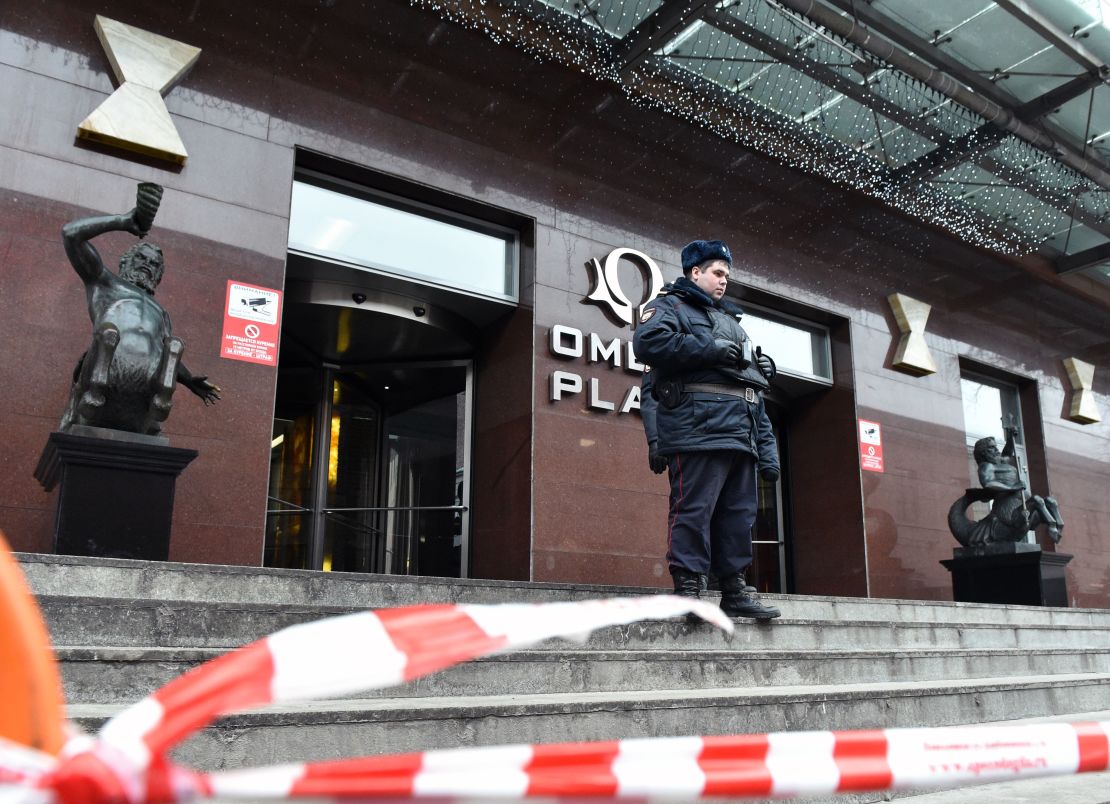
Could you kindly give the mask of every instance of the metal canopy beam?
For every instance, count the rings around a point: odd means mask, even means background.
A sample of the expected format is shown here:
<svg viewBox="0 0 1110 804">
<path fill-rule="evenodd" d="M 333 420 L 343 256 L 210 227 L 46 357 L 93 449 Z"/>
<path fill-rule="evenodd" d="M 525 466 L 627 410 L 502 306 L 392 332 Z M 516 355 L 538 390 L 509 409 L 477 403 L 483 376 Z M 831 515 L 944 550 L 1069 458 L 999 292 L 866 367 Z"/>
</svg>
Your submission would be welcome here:
<svg viewBox="0 0 1110 804">
<path fill-rule="evenodd" d="M 1010 135 L 1008 131 L 990 122 L 962 137 L 952 140 L 943 132 L 916 115 L 871 93 L 864 85 L 856 83 L 824 65 L 810 60 L 795 49 L 723 11 L 709 11 L 703 17 L 705 22 L 881 114 L 938 143 L 937 147 L 912 162 L 891 171 L 890 178 L 900 184 L 926 180 L 972 159 L 982 168 L 1058 210 L 1110 237 L 1110 225 L 1076 207 L 1072 200 L 1040 187 L 1018 171 L 989 156 L 988 152 Z"/>
<path fill-rule="evenodd" d="M 1004 93 L 990 80 L 973 71 L 929 41 L 921 38 L 859 0 L 825 0 L 831 5 L 849 14 L 889 39 L 957 78 L 970 88 L 1001 105 L 1008 105 L 1009 101 Z M 1089 71 L 1014 109 L 1014 113 L 1023 121 L 1030 123 L 1103 81 L 1097 71 Z M 1054 136 L 1061 137 L 1066 136 L 1066 132 L 1056 131 Z M 1082 150 L 1079 144 L 1068 142 L 1071 147 Z"/>
<path fill-rule="evenodd" d="M 1083 74 L 1029 101 L 1015 109 L 1015 114 L 1024 121 L 1031 122 L 1053 111 L 1074 98 L 1078 97 L 1102 82 L 1099 77 L 1089 74 Z"/>
<path fill-rule="evenodd" d="M 795 12 L 822 26 L 877 58 L 916 79 L 979 115 L 989 122 L 993 122 L 1034 146 L 1052 154 L 1060 161 L 1104 188 L 1110 189 L 1110 169 L 1098 160 L 1085 155 L 1038 128 L 1019 119 L 1010 107 L 967 89 L 963 82 L 925 62 L 860 25 L 854 18 L 848 18 L 814 0 L 777 0 L 778 4 Z"/>
<path fill-rule="evenodd" d="M 1077 272 L 1097 264 L 1110 260 L 1110 241 L 1074 254 L 1062 256 L 1056 260 L 1055 265 L 1057 274 L 1063 275 Z"/>
<path fill-rule="evenodd" d="M 1035 99 L 1029 103 L 1028 116 L 1020 112 L 1025 108 L 1013 108 L 1011 100 L 991 81 L 979 75 L 935 45 L 892 21 L 860 0 L 824 0 L 829 4 L 847 13 L 852 19 L 864 24 L 970 88 L 992 104 L 1014 116 L 1016 120 L 1026 124 L 1028 137 L 1014 133 L 1039 148 L 1060 153 L 1059 159 L 1102 186 L 1108 186 L 1094 175 L 1110 178 L 1110 167 L 1084 150 L 1084 145 L 1067 132 L 1050 125 L 1043 135 L 1039 128 L 1033 126 L 1039 117 L 1056 106 L 1037 114 L 1034 105 L 1041 99 Z M 783 2 L 787 6 L 796 10 L 797 3 Z M 1089 165 L 1090 172 L 1078 166 Z M 1032 141 L 1038 134 L 1040 142 Z M 806 3 L 813 7 L 817 3 Z M 1045 127 L 1043 122 L 1037 126 Z"/>
<path fill-rule="evenodd" d="M 711 0 L 663 0 L 662 5 L 638 24 L 621 40 L 616 49 L 616 55 L 619 72 L 624 72 L 635 67 L 661 47 L 678 35 L 701 16 L 706 7 L 710 5 Z"/>
<path fill-rule="evenodd" d="M 948 135 L 923 118 L 871 92 L 865 84 L 855 82 L 834 70 L 804 56 L 797 50 L 786 43 L 771 37 L 723 10 L 705 13 L 704 21 L 721 31 L 753 47 L 800 72 L 905 127 L 935 142 L 945 140 Z"/>
<path fill-rule="evenodd" d="M 972 159 L 982 168 L 1058 210 L 1110 237 L 1110 225 L 1076 207 L 1072 200 L 1046 190 L 1017 171 L 996 160 L 987 153 L 1005 139 L 1010 133 L 995 124 L 988 123 L 958 139 L 950 140 L 946 134 L 901 107 L 890 103 L 868 91 L 865 86 L 856 83 L 824 65 L 812 61 L 787 44 L 770 37 L 726 12 L 714 11 L 706 14 L 703 19 L 709 24 L 838 91 L 937 143 L 937 147 L 912 162 L 891 171 L 891 180 L 900 184 L 926 180 Z"/>
<path fill-rule="evenodd" d="M 1065 195 L 1031 181 L 1019 170 L 1002 162 L 988 153 L 975 159 L 977 165 L 1008 183 L 1024 191 L 1038 200 L 1069 216 L 1075 222 L 1081 223 L 1105 236 L 1110 238 L 1110 222 L 1090 212 L 1078 205 L 1073 197 Z"/>
<path fill-rule="evenodd" d="M 940 145 L 917 159 L 892 171 L 893 177 L 900 182 L 924 180 L 954 168 L 992 149 L 1010 135 L 1003 129 L 991 123 L 987 123 L 961 137 Z"/>
<path fill-rule="evenodd" d="M 1098 76 L 1107 76 L 1107 65 L 1100 59 L 1084 47 L 1079 41 L 1063 31 L 1047 18 L 1023 0 L 996 0 L 996 4 L 1031 29 L 1088 72 Z"/>
<path fill-rule="evenodd" d="M 865 0 L 826 0 L 829 4 L 845 13 L 942 70 L 957 78 L 967 86 L 985 96 L 999 102 L 1004 97 L 992 81 L 968 69 L 967 66 L 945 52 L 938 46 L 894 22 L 888 17 L 876 11 Z"/>
<path fill-rule="evenodd" d="M 912 162 L 891 171 L 890 177 L 897 183 L 909 183 L 928 179 L 968 161 L 974 161 L 982 168 L 1065 214 L 1110 238 L 1110 224 L 1078 207 L 1070 197 L 1064 197 L 1038 185 L 1020 172 L 990 156 L 989 151 L 1005 139 L 1009 132 L 993 123 L 988 123 L 960 138 L 953 140 L 926 120 L 870 92 L 865 85 L 854 82 L 829 67 L 809 59 L 787 44 L 771 37 L 724 11 L 706 11 L 702 18 L 708 24 L 870 108 L 917 133 L 938 143 L 938 147 Z"/>
</svg>

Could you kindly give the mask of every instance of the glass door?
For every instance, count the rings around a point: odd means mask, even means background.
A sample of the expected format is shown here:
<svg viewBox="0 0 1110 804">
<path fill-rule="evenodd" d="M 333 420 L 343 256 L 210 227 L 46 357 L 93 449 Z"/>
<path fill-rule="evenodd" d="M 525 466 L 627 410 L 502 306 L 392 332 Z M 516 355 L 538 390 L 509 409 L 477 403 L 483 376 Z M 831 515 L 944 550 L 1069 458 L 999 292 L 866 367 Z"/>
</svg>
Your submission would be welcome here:
<svg viewBox="0 0 1110 804">
<path fill-rule="evenodd" d="M 362 387 L 364 382 L 355 374 L 329 370 L 331 376 L 330 387 L 325 392 L 330 394 L 330 407 L 325 424 L 328 435 L 326 455 L 321 457 L 325 464 L 319 482 L 326 486 L 325 505 L 316 512 L 318 526 L 321 530 L 319 567 L 326 571 L 383 572 L 387 547 L 385 537 L 376 519 L 380 455 L 381 405 Z"/>
<path fill-rule="evenodd" d="M 313 470 L 316 464 L 319 398 L 322 379 L 317 368 L 298 366 L 289 368 L 279 367 L 276 403 L 273 423 L 264 555 L 264 566 L 304 569 L 313 567 L 312 549 L 317 505 Z"/>
<path fill-rule="evenodd" d="M 383 443 L 386 449 L 383 524 L 391 565 L 391 573 L 461 577 L 463 566 L 464 499 L 466 438 L 465 372 L 458 371 L 456 380 L 422 401 L 395 405 L 386 417 Z"/>
<path fill-rule="evenodd" d="M 758 505 L 756 521 L 753 527 L 753 562 L 747 573 L 747 582 L 762 592 L 786 592 L 787 588 L 784 490 L 788 473 L 786 462 L 787 453 L 779 408 L 769 403 L 767 407 L 779 450 L 781 466 L 780 480 L 772 482 L 758 477 Z"/>
<path fill-rule="evenodd" d="M 310 372 L 302 367 L 279 373 L 278 403 L 274 419 L 265 559 L 266 566 L 344 571 L 464 577 L 467 568 L 470 414 L 472 370 L 468 360 L 341 369 L 328 365 Z"/>
</svg>

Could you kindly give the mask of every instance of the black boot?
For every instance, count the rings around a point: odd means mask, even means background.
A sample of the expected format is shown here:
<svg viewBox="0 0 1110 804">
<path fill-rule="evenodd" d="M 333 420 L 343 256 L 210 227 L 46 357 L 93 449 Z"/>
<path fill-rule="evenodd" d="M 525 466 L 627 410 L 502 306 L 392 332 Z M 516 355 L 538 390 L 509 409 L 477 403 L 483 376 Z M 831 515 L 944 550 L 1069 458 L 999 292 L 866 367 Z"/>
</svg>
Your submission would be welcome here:
<svg viewBox="0 0 1110 804">
<path fill-rule="evenodd" d="M 702 589 L 703 593 L 709 587 L 717 591 L 720 590 L 719 580 L 718 576 L 713 575 L 711 578 L 707 578 L 707 584 L 703 585 Z M 743 591 L 749 593 L 753 593 L 757 592 L 756 587 L 747 584 L 744 572 L 739 573 L 741 583 L 743 587 Z"/>
<path fill-rule="evenodd" d="M 699 598 L 706 587 L 708 577 L 674 565 L 670 570 L 674 584 L 674 594 L 681 597 Z"/>
<path fill-rule="evenodd" d="M 779 617 L 781 613 L 777 608 L 765 606 L 761 603 L 754 589 L 746 585 L 743 573 L 737 574 L 719 579 L 722 596 L 720 605 L 725 614 L 732 618 L 741 617 L 760 619 L 771 619 Z"/>
<path fill-rule="evenodd" d="M 708 580 L 707 575 L 692 572 L 680 567 L 671 567 L 670 570 L 674 584 L 674 592 L 675 596 L 698 599 L 706 591 Z M 692 613 L 687 613 L 684 618 L 687 625 L 696 626 L 702 622 L 701 618 Z"/>
</svg>

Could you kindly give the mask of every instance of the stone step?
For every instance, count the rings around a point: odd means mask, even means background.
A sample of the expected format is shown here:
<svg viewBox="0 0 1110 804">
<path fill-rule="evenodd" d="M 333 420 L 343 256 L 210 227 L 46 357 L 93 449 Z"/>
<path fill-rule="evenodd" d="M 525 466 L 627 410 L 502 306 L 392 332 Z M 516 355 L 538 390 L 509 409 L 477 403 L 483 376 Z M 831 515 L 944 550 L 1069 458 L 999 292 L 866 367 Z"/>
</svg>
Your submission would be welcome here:
<svg viewBox="0 0 1110 804">
<path fill-rule="evenodd" d="M 175 759 L 196 768 L 209 769 L 465 746 L 707 734 L 731 734 L 818 729 L 937 726 L 1093 711 L 1105 705 L 1110 688 L 1110 673 L 1079 673 L 1020 677 L 838 684 L 612 692 L 342 700 L 278 706 L 230 716 L 190 739 L 174 753 Z M 96 729 L 121 706 L 81 704 L 68 707 L 69 717 L 85 729 Z"/>
<path fill-rule="evenodd" d="M 894 622 L 872 620 L 802 619 L 786 616 L 769 623 L 740 619 L 732 636 L 706 625 L 690 626 L 678 621 L 652 621 L 598 630 L 587 640 L 586 647 L 600 649 L 629 648 L 652 649 L 792 649 L 799 650 L 867 648 L 893 650 L 920 647 L 951 648 L 1018 648 L 1029 649 L 1072 648 L 1101 648 L 1110 646 L 1110 628 L 1084 625 L 1014 625 L 994 623 Z M 240 646 L 290 625 L 345 613 L 350 610 L 323 606 L 306 607 L 177 601 L 66 597 L 43 594 L 38 599 L 55 644 L 92 646 L 229 648 Z M 564 650 L 557 641 L 550 649 Z"/>
<path fill-rule="evenodd" d="M 607 692 L 652 689 L 713 689 L 804 684 L 830 685 L 849 679 L 858 682 L 928 681 L 949 678 L 996 678 L 1051 674 L 1110 673 L 1110 650 L 926 649 L 897 651 L 855 650 L 754 650 L 741 653 L 725 650 L 527 650 L 478 660 L 399 686 L 370 693 L 366 697 L 434 697 L 475 696 L 493 692 L 504 695 Z M 220 649 L 65 647 L 56 649 L 69 703 L 127 703 L 135 701 L 196 666 L 223 653 Z"/>
<path fill-rule="evenodd" d="M 148 599 L 172 602 L 184 601 L 306 606 L 314 605 L 343 609 L 391 607 L 419 603 L 467 603 L 546 602 L 657 593 L 662 589 L 395 576 L 160 562 L 152 562 L 22 553 L 16 554 L 34 592 L 38 595 Z M 909 601 L 821 596 L 767 595 L 786 615 L 796 619 L 870 620 L 888 622 L 996 623 L 1018 625 L 1110 625 L 1110 610 L 1007 606 L 929 601 Z"/>
</svg>

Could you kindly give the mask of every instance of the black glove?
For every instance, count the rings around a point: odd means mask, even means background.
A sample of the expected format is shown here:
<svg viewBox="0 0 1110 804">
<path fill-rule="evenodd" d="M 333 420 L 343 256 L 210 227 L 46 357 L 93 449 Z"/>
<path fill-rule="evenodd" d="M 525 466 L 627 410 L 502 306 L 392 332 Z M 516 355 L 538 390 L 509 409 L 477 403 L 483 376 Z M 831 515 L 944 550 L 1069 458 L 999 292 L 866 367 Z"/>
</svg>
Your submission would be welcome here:
<svg viewBox="0 0 1110 804">
<path fill-rule="evenodd" d="M 776 482 L 780 476 L 779 468 L 769 466 L 760 469 L 759 473 L 762 479 L 769 482 Z"/>
<path fill-rule="evenodd" d="M 735 342 L 725 339 L 715 339 L 711 356 L 714 364 L 735 367 L 738 363 L 741 353 L 740 347 Z"/>
<path fill-rule="evenodd" d="M 667 456 L 659 455 L 655 447 L 650 447 L 648 456 L 650 470 L 656 474 L 660 474 L 667 470 L 669 462 Z"/>
<path fill-rule="evenodd" d="M 766 380 L 770 381 L 777 375 L 777 369 L 773 360 L 768 356 L 762 353 L 761 349 L 757 346 L 757 365 L 760 372 Z"/>
</svg>

